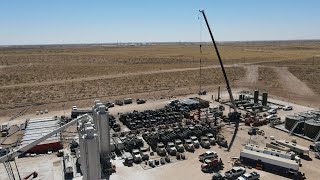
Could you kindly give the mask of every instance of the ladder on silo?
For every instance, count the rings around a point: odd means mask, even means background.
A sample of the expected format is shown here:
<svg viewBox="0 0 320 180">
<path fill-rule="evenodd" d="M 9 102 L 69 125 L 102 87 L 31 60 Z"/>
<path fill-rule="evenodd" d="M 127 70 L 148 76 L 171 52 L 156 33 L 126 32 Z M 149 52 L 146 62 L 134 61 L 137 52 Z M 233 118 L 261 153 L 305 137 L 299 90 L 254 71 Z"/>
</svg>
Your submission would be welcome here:
<svg viewBox="0 0 320 180">
<path fill-rule="evenodd" d="M 300 123 L 305 122 L 303 121 L 299 121 L 297 122 L 296 122 L 289 132 L 289 135 L 292 135 L 294 131 Z"/>
<path fill-rule="evenodd" d="M 319 140 L 320 136 L 320 131 L 319 131 L 314 140 L 314 142 L 317 142 Z"/>
</svg>

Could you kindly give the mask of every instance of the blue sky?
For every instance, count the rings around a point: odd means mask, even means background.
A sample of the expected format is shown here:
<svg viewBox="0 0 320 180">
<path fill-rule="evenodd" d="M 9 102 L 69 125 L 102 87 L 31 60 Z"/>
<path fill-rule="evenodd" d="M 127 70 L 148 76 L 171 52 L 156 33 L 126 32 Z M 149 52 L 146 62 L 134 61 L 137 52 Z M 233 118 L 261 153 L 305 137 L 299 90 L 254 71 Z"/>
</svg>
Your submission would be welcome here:
<svg viewBox="0 0 320 180">
<path fill-rule="evenodd" d="M 204 9 L 217 41 L 270 40 L 320 39 L 320 0 L 314 0 L 157 0 L 120 0 L 114 1 L 100 0 L 19 0 L 2 0 L 0 4 L 0 45 L 29 44 L 52 44 L 75 43 L 99 43 L 122 42 L 157 42 L 200 41 L 200 34 L 202 34 L 202 41 L 210 41 L 204 22 L 201 29 L 198 9 Z"/>
</svg>

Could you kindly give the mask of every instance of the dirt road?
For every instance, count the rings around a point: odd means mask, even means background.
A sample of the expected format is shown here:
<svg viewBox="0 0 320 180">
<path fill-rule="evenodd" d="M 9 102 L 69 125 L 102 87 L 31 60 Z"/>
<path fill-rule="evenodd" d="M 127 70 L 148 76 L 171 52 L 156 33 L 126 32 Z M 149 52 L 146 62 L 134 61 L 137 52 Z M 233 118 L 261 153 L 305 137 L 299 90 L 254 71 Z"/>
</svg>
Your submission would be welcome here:
<svg viewBox="0 0 320 180">
<path fill-rule="evenodd" d="M 73 79 L 61 80 L 43 82 L 27 83 L 23 83 L 11 85 L 5 85 L 0 87 L 0 89 L 12 88 L 19 87 L 27 87 L 34 86 L 47 85 L 60 84 L 74 82 L 78 82 L 95 80 L 104 79 L 109 79 L 116 78 L 133 76 L 144 75 L 156 74 L 165 73 L 176 72 L 191 71 L 195 71 L 199 70 L 199 67 L 196 67 L 192 68 L 178 68 L 170 69 L 158 70 L 139 72 L 133 73 L 119 74 L 109 75 L 97 76 L 78 78 Z M 247 74 L 245 79 L 244 79 L 240 81 L 244 84 L 255 85 L 256 82 L 258 77 L 258 66 L 256 65 L 251 65 L 249 63 L 245 64 L 236 64 L 224 65 L 224 67 L 239 67 L 239 66 L 247 68 Z M 204 69 L 220 68 L 220 65 L 214 65 L 212 66 L 207 66 L 201 68 Z"/>
<path fill-rule="evenodd" d="M 61 84 L 70 82 L 74 82 L 87 81 L 103 79 L 110 79 L 122 77 L 133 76 L 144 75 L 157 74 L 164 73 L 177 72 L 190 71 L 194 71 L 199 70 L 199 67 L 196 67 L 192 68 L 182 68 L 168 69 L 153 71 L 148 71 L 133 73 L 119 74 L 111 75 L 97 76 L 80 78 L 64 80 L 54 81 L 41 82 L 31 83 L 25 83 L 10 85 L 1 86 L 0 89 L 10 88 L 19 87 L 35 86 L 46 85 Z M 207 67 L 202 67 L 202 69 L 209 69 L 214 68 L 218 68 L 221 66 L 205 66 Z M 236 65 L 227 65 L 224 67 L 233 67 Z"/>
<path fill-rule="evenodd" d="M 258 75 L 259 77 L 258 68 L 260 66 L 254 65 L 249 65 L 245 66 L 242 66 L 246 68 L 246 74 L 245 78 L 239 80 L 237 83 L 239 86 L 250 87 L 256 87 L 257 85 Z"/>
<path fill-rule="evenodd" d="M 276 71 L 282 86 L 285 89 L 290 93 L 299 95 L 310 96 L 315 96 L 316 94 L 303 82 L 295 76 L 290 72 L 289 72 L 287 67 L 274 67 L 272 68 Z"/>
</svg>

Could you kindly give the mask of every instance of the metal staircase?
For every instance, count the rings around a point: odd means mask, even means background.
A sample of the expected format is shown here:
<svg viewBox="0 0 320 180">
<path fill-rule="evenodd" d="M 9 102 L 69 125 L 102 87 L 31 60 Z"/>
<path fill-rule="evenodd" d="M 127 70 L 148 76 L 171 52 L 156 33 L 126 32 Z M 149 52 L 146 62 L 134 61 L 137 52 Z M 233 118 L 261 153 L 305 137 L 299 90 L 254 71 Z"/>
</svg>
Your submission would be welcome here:
<svg viewBox="0 0 320 180">
<path fill-rule="evenodd" d="M 320 136 L 320 131 L 319 131 L 314 140 L 314 142 L 317 142 L 319 140 Z"/>
<path fill-rule="evenodd" d="M 300 123 L 303 123 L 305 121 L 299 121 L 297 122 L 296 122 L 289 132 L 289 135 L 292 135 L 294 131 Z"/>
</svg>

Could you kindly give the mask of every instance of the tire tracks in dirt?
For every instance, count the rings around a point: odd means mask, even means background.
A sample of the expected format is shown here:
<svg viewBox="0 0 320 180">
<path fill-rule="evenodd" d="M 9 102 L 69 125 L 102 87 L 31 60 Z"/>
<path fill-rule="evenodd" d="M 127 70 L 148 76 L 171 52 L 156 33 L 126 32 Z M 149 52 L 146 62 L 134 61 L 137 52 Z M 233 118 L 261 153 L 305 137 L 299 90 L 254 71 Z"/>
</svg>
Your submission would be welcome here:
<svg viewBox="0 0 320 180">
<path fill-rule="evenodd" d="M 246 68 L 246 74 L 244 78 L 239 80 L 235 83 L 239 86 L 250 87 L 255 87 L 257 84 L 258 79 L 259 75 L 258 68 L 260 66 L 256 65 L 246 65 L 248 66 L 240 65 L 245 68 Z"/>
<path fill-rule="evenodd" d="M 48 81 L 44 82 L 24 83 L 9 85 L 4 85 L 0 87 L 0 89 L 14 88 L 19 87 L 27 87 L 34 86 L 49 85 L 60 84 L 74 82 L 90 81 L 94 80 L 105 79 L 111 79 L 116 78 L 133 76 L 144 75 L 156 74 L 165 73 L 175 72 L 194 71 L 199 70 L 199 67 L 196 67 L 192 68 L 178 68 L 161 70 L 153 71 L 148 71 L 132 73 L 121 74 L 109 75 L 98 76 L 88 77 L 78 78 L 74 79 L 60 80 Z M 214 66 L 210 66 L 202 67 L 202 69 L 210 69 L 217 68 L 221 67 L 216 65 Z M 234 65 L 228 65 L 224 67 L 234 67 Z"/>
<path fill-rule="evenodd" d="M 193 67 L 191 68 L 179 68 L 150 71 L 139 72 L 122 74 L 106 75 L 80 78 L 63 80 L 58 80 L 42 82 L 26 83 L 7 85 L 1 86 L 0 89 L 35 86 L 50 85 L 67 83 L 89 81 L 103 79 L 109 79 L 125 77 L 134 76 L 156 74 L 175 72 L 194 71 L 199 70 L 199 67 Z M 267 66 L 273 69 L 277 73 L 278 79 L 283 89 L 290 93 L 298 95 L 302 95 L 315 96 L 316 94 L 313 90 L 309 88 L 306 84 L 295 76 L 290 72 L 289 72 L 287 67 L 283 67 Z M 235 64 L 225 65 L 225 67 L 241 67 L 246 68 L 246 75 L 244 78 L 237 81 L 236 84 L 238 86 L 254 88 L 259 88 L 258 80 L 259 74 L 259 68 L 261 65 L 252 64 L 246 63 L 248 64 Z M 214 65 L 212 66 L 201 67 L 204 69 L 211 69 L 216 68 L 220 70 L 220 65 Z"/>
<path fill-rule="evenodd" d="M 306 83 L 305 83 L 292 74 L 288 69 L 288 67 L 272 67 L 275 71 L 277 74 L 282 87 L 290 93 L 298 95 L 307 96 L 315 96 L 316 94 L 313 90 L 306 85 Z"/>
</svg>

